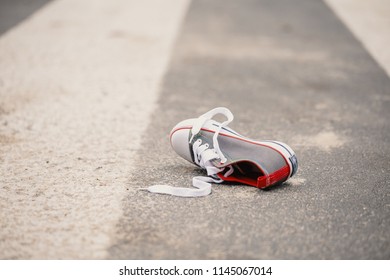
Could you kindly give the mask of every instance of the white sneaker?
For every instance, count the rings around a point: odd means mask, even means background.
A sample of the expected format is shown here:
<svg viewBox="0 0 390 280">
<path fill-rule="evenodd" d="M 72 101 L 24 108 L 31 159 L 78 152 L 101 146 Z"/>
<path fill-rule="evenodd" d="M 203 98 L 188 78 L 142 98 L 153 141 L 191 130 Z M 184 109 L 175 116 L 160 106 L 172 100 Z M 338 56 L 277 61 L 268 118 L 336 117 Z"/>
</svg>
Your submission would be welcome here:
<svg viewBox="0 0 390 280">
<path fill-rule="evenodd" d="M 187 197 L 203 196 L 210 194 L 211 190 L 211 183 L 220 183 L 224 181 L 237 182 L 256 187 L 261 189 L 280 184 L 285 181 L 296 173 L 298 166 L 297 158 L 293 150 L 286 144 L 276 141 L 256 141 L 242 136 L 227 126 L 233 119 L 233 114 L 226 108 L 220 107 L 211 110 L 198 118 L 185 120 L 177 124 L 172 130 L 170 136 L 170 141 L 173 148 L 178 155 L 190 162 L 206 170 L 208 177 L 198 176 L 193 178 L 193 186 L 197 188 L 179 188 L 163 185 L 157 185 L 147 188 L 149 192 L 168 194 Z M 228 118 L 225 122 L 219 123 L 211 118 L 220 113 Z"/>
</svg>

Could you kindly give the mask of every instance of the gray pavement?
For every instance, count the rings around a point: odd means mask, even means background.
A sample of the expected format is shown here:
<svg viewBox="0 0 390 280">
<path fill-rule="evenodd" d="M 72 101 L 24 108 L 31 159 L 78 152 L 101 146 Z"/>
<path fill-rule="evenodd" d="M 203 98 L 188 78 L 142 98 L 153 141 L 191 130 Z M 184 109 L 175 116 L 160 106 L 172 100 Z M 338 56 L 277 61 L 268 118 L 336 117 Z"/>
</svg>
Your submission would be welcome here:
<svg viewBox="0 0 390 280">
<path fill-rule="evenodd" d="M 322 1 L 305 0 L 261 1 L 205 0 L 192 2 L 177 41 L 156 109 L 147 128 L 136 160 L 137 164 L 128 181 L 128 196 L 124 198 L 124 214 L 117 225 L 116 236 L 110 249 L 110 258 L 119 259 L 390 259 L 390 199 L 389 195 L 390 169 L 390 124 L 390 79 L 349 31 Z M 168 142 L 169 131 L 178 121 L 199 115 L 216 106 L 227 106 L 236 116 L 231 128 L 254 139 L 276 139 L 290 144 L 297 154 L 300 166 L 295 179 L 280 186 L 265 190 L 238 185 L 214 185 L 212 195 L 198 199 L 186 199 L 134 191 L 152 184 L 165 183 L 177 186 L 190 186 L 192 176 L 204 173 L 174 154 Z"/>
</svg>

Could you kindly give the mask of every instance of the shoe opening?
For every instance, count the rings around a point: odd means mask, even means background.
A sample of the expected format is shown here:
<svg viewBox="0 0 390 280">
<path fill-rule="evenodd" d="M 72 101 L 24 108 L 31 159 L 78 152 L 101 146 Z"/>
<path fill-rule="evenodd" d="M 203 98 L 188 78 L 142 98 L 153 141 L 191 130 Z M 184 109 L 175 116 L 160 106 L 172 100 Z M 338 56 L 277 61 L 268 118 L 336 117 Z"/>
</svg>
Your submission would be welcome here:
<svg viewBox="0 0 390 280">
<path fill-rule="evenodd" d="M 239 161 L 241 162 L 237 162 L 232 165 L 233 169 L 233 173 L 230 176 L 226 177 L 220 174 L 218 174 L 219 177 L 225 181 L 237 182 L 253 186 L 257 186 L 257 182 L 258 178 L 264 175 L 263 171 L 261 170 L 259 166 L 254 163 L 250 161 Z"/>
</svg>

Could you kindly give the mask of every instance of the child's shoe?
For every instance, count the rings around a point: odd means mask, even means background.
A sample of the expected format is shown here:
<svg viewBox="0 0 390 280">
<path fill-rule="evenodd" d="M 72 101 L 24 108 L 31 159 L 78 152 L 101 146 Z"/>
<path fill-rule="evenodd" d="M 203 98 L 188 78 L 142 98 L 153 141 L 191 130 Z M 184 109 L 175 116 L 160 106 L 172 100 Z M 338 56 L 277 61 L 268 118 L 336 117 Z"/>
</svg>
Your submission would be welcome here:
<svg viewBox="0 0 390 280">
<path fill-rule="evenodd" d="M 262 189 L 279 184 L 285 181 L 296 173 L 298 166 L 297 158 L 293 150 L 286 144 L 276 141 L 256 141 L 242 136 L 227 126 L 233 119 L 233 115 L 227 108 L 219 107 L 208 112 L 195 119 L 187 119 L 177 124 L 171 131 L 170 140 L 172 146 L 176 153 L 188 161 L 206 170 L 209 177 L 199 176 L 193 178 L 193 186 L 197 188 L 179 188 L 162 185 L 156 185 L 148 188 L 149 192 L 161 193 L 188 197 L 208 195 L 211 191 L 211 182 L 218 183 L 225 181 L 242 183 Z M 211 118 L 220 113 L 228 118 L 225 122 L 219 123 Z"/>
</svg>

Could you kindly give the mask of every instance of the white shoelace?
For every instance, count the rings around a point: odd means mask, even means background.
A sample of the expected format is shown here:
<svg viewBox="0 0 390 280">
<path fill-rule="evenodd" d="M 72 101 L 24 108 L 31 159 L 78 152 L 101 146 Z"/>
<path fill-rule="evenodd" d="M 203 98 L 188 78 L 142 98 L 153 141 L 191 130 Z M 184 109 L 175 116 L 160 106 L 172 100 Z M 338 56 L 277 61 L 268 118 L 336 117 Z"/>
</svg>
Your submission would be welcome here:
<svg viewBox="0 0 390 280">
<path fill-rule="evenodd" d="M 226 168 L 216 168 L 211 162 L 212 160 L 219 159 L 221 163 L 225 163 L 227 159 L 223 154 L 219 147 L 218 139 L 217 139 L 221 129 L 229 124 L 233 120 L 234 116 L 229 109 L 223 107 L 219 107 L 213 109 L 206 113 L 200 116 L 194 124 L 191 130 L 192 136 L 189 142 L 191 143 L 195 135 L 198 134 L 204 124 L 213 117 L 218 114 L 224 115 L 227 119 L 226 121 L 218 125 L 213 136 L 213 149 L 210 149 L 208 143 L 203 144 L 201 138 L 194 142 L 193 147 L 194 159 L 195 163 L 206 170 L 208 176 L 197 176 L 193 177 L 192 184 L 194 188 L 173 187 L 168 185 L 154 185 L 140 190 L 146 190 L 152 193 L 167 194 L 183 197 L 197 197 L 206 196 L 211 193 L 211 183 L 221 183 L 223 180 L 217 177 L 216 174 L 222 172 Z M 233 173 L 233 169 L 230 165 L 227 171 L 223 176 L 227 177 Z"/>
</svg>

